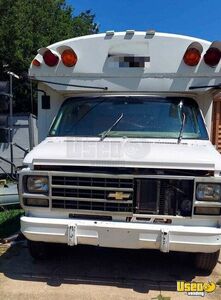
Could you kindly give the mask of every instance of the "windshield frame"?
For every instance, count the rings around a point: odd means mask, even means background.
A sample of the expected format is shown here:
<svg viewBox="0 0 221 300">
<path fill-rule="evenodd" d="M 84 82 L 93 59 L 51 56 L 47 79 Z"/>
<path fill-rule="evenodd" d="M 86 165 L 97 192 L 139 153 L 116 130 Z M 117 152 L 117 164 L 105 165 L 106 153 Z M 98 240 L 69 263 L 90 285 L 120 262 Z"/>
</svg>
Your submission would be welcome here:
<svg viewBox="0 0 221 300">
<path fill-rule="evenodd" d="M 197 125 L 199 128 L 201 136 L 196 137 L 190 136 L 192 137 L 187 137 L 183 136 L 181 140 L 209 140 L 209 136 L 206 124 L 201 110 L 197 102 L 191 94 L 191 96 L 175 95 L 170 96 L 166 95 L 144 95 L 139 95 L 135 94 L 127 95 L 129 94 L 115 95 L 105 95 L 101 95 L 91 96 L 90 95 L 84 96 L 70 97 L 64 100 L 58 112 L 51 125 L 49 130 L 48 137 L 57 137 L 92 138 L 101 138 L 101 134 L 93 135 L 72 135 L 74 134 L 66 135 L 56 135 L 51 133 L 56 123 L 57 123 L 62 110 L 69 102 L 76 101 L 83 101 L 87 100 L 93 102 L 100 98 L 100 102 L 98 102 L 88 111 L 92 111 L 94 107 L 96 107 L 105 102 L 111 99 L 115 98 L 113 101 L 117 101 L 116 98 L 125 98 L 126 99 L 135 97 L 136 98 L 143 98 L 150 101 L 154 99 L 159 102 L 165 100 L 165 101 L 172 100 L 178 102 L 178 99 L 181 99 L 185 101 L 190 101 L 196 109 L 197 114 L 196 119 L 197 117 Z M 130 131 L 135 133 L 131 135 L 133 136 L 127 135 L 122 135 L 120 136 L 112 131 L 108 135 L 104 137 L 109 138 L 118 138 L 139 139 L 170 139 L 175 140 L 173 139 L 178 139 L 178 134 L 176 137 L 173 133 L 171 130 L 171 136 L 153 136 L 152 134 L 149 136 L 144 136 L 135 135 L 137 131 Z M 80 121 L 84 119 L 84 115 L 80 120 Z"/>
</svg>

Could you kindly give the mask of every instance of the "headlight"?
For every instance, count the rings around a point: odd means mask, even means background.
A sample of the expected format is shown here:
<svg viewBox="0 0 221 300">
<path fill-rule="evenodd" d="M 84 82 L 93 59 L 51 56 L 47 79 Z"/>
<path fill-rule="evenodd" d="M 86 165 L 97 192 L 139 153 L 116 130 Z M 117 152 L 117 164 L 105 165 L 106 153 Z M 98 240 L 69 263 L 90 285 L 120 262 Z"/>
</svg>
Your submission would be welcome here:
<svg viewBox="0 0 221 300">
<path fill-rule="evenodd" d="M 47 193 L 49 189 L 48 181 L 48 177 L 44 176 L 28 176 L 27 179 L 26 183 L 27 191 L 31 193 Z"/>
<path fill-rule="evenodd" d="M 196 199 L 200 201 L 220 201 L 221 199 L 221 186 L 220 184 L 212 183 L 200 183 L 197 185 L 196 192 Z"/>
</svg>

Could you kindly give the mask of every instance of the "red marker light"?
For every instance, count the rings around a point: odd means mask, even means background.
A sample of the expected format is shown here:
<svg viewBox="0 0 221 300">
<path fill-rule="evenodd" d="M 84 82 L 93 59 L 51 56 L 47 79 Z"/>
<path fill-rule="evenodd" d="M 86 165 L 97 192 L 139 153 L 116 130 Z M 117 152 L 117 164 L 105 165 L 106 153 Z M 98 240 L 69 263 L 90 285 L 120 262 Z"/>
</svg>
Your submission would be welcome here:
<svg viewBox="0 0 221 300">
<path fill-rule="evenodd" d="M 51 67 L 55 66 L 57 65 L 59 61 L 59 57 L 53 53 L 49 50 L 47 50 L 43 55 L 43 57 L 45 64 Z"/>
<path fill-rule="evenodd" d="M 66 49 L 66 51 L 65 49 L 61 55 L 61 59 L 64 65 L 68 67 L 73 67 L 77 62 L 77 56 L 75 52 L 71 49 Z"/>
<path fill-rule="evenodd" d="M 209 48 L 204 56 L 204 61 L 207 65 L 211 67 L 215 67 L 219 62 L 221 57 L 221 52 L 218 48 L 212 47 L 210 48 Z"/>
<path fill-rule="evenodd" d="M 199 63 L 201 56 L 201 54 L 199 50 L 195 48 L 188 48 L 185 53 L 183 59 L 185 63 L 186 64 L 190 66 L 195 66 Z"/>
<path fill-rule="evenodd" d="M 38 67 L 42 64 L 36 59 L 35 58 L 32 62 L 32 63 L 34 66 Z"/>
</svg>

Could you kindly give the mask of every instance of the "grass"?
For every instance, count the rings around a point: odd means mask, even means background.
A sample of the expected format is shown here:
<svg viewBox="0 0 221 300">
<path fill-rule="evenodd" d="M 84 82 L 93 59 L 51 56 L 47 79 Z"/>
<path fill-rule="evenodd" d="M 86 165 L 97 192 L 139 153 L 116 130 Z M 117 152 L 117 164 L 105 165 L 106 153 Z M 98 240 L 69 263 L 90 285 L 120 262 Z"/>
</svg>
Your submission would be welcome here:
<svg viewBox="0 0 221 300">
<path fill-rule="evenodd" d="M 20 216 L 23 215 L 23 209 L 13 207 L 9 209 L 0 210 L 0 238 L 5 238 L 19 231 L 20 229 Z"/>
</svg>

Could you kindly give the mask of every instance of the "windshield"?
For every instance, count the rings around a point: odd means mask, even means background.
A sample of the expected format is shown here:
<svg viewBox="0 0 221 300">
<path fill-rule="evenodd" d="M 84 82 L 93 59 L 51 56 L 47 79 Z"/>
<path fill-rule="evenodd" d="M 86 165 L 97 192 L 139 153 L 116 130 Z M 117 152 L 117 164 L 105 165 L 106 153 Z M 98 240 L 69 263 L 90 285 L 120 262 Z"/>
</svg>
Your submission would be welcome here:
<svg viewBox="0 0 221 300">
<path fill-rule="evenodd" d="M 194 100 L 190 98 L 176 97 L 124 96 L 103 96 L 99 97 L 92 97 L 70 98 L 65 101 L 61 107 L 55 120 L 50 130 L 49 136 L 70 136 L 93 137 L 101 137 L 105 135 L 105 137 L 152 138 L 178 138 L 179 136 L 182 124 L 182 114 L 185 113 L 185 123 L 183 128 L 182 139 L 208 139 L 207 132 L 201 115 L 198 106 Z M 112 126 L 122 114 L 123 116 L 112 129 Z M 182 110 L 180 104 L 182 101 Z"/>
</svg>

